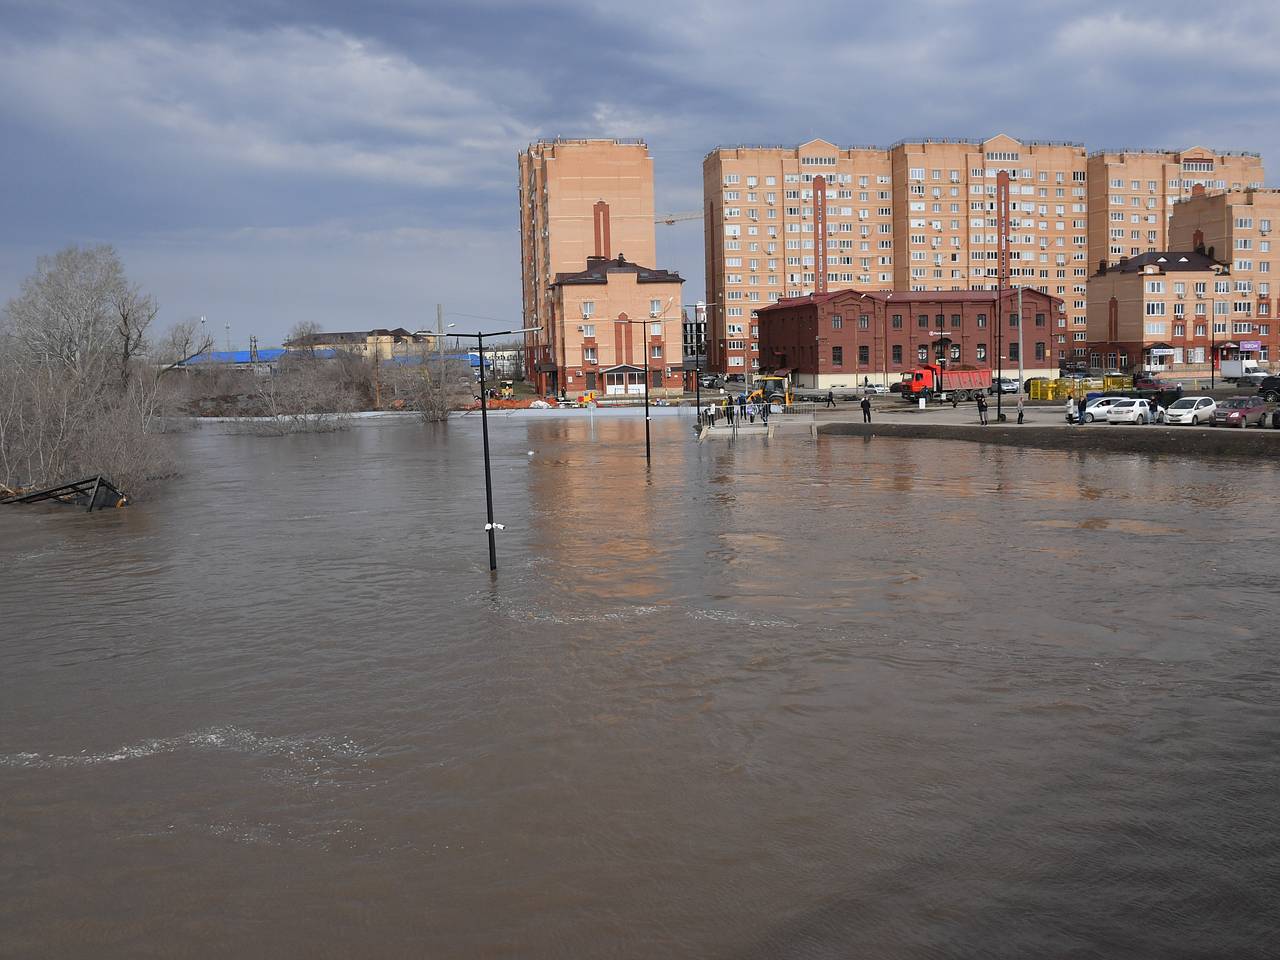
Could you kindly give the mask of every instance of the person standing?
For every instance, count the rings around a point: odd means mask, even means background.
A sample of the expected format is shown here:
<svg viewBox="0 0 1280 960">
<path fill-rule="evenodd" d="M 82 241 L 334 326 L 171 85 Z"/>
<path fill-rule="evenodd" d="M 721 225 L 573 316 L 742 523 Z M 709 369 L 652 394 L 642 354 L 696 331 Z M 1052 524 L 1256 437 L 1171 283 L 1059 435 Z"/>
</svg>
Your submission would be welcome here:
<svg viewBox="0 0 1280 960">
<path fill-rule="evenodd" d="M 871 403 L 868 397 L 864 396 L 861 401 L 860 405 L 862 410 L 864 423 L 872 423 L 871 410 Z"/>
<path fill-rule="evenodd" d="M 772 404 L 770 400 L 766 399 L 762 402 L 760 411 L 762 423 L 767 426 Z"/>
<path fill-rule="evenodd" d="M 833 391 L 829 389 L 826 399 L 826 407 L 830 408 L 835 406 L 834 397 Z"/>
<path fill-rule="evenodd" d="M 734 404 L 731 399 L 725 404 L 726 425 L 732 427 L 734 423 Z"/>
<path fill-rule="evenodd" d="M 1017 416 L 1017 424 L 1022 425 L 1024 421 L 1024 400 L 1022 396 L 1019 396 L 1017 402 L 1016 408 Z"/>
<path fill-rule="evenodd" d="M 979 394 L 976 401 L 979 417 L 980 425 L 988 425 L 987 416 L 987 402 L 984 396 Z"/>
<path fill-rule="evenodd" d="M 745 409 L 750 423 L 754 425 L 756 414 L 756 407 L 754 403 L 749 403 Z"/>
<path fill-rule="evenodd" d="M 1066 402 L 1066 418 L 1069 424 L 1076 424 L 1077 410 L 1075 395 L 1070 395 Z"/>
</svg>

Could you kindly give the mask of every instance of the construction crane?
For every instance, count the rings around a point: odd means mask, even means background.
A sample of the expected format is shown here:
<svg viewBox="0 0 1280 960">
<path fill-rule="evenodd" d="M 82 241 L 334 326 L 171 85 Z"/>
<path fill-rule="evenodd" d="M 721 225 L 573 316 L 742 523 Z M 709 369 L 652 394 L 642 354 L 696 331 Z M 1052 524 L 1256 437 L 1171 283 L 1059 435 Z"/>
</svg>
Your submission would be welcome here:
<svg viewBox="0 0 1280 960">
<path fill-rule="evenodd" d="M 678 222 L 699 219 L 701 219 L 703 215 L 701 211 L 686 211 L 660 215 L 655 218 L 655 225 L 659 224 L 672 225 Z"/>
</svg>

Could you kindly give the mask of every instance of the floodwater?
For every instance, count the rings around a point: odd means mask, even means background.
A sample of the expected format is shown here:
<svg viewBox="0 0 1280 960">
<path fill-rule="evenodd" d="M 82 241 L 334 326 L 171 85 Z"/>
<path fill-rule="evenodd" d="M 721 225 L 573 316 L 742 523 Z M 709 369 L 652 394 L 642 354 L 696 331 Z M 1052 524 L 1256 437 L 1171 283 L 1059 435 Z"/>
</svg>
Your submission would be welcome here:
<svg viewBox="0 0 1280 960">
<path fill-rule="evenodd" d="M 181 437 L 186 477 L 134 508 L 97 514 L 3 507 L 0 528 L 0 952 L 2 957 L 603 957 L 607 958 L 1274 957 L 1280 949 L 1280 618 L 1276 464 L 1051 452 L 944 442 L 795 437 L 696 445 L 679 418 L 654 420 L 654 465 L 645 470 L 641 420 L 508 418 L 492 422 L 500 571 L 488 574 L 478 423 L 364 422 L 342 433 L 269 439 L 199 430 Z"/>
</svg>

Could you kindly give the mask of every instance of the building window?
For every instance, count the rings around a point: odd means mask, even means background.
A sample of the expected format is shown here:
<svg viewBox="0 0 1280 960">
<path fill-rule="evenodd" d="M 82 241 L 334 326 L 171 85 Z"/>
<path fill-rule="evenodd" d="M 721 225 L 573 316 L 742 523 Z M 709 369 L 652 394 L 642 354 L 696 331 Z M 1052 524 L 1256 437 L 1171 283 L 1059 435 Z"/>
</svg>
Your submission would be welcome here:
<svg viewBox="0 0 1280 960">
<path fill-rule="evenodd" d="M 594 324 L 583 324 L 580 329 L 584 338 L 595 338 L 595 328 Z"/>
<path fill-rule="evenodd" d="M 1046 317 L 1044 313 L 1039 312 L 1035 314 L 1035 325 L 1038 327 L 1044 327 L 1046 324 Z"/>
<path fill-rule="evenodd" d="M 902 345 L 893 345 L 892 350 L 892 362 L 896 365 L 901 365 L 903 361 L 902 356 Z"/>
<path fill-rule="evenodd" d="M 869 364 L 869 345 L 860 345 L 858 348 L 858 365 L 865 366 Z"/>
<path fill-rule="evenodd" d="M 657 388 L 663 387 L 663 374 L 661 370 L 653 370 L 651 373 L 651 386 Z"/>
<path fill-rule="evenodd" d="M 951 326 L 953 329 L 957 329 L 961 327 L 962 320 L 961 315 L 951 315 Z"/>
<path fill-rule="evenodd" d="M 662 312 L 662 304 L 660 299 L 651 299 L 650 304 L 650 316 L 659 316 Z"/>
<path fill-rule="evenodd" d="M 928 362 L 928 349 L 926 345 L 920 345 L 917 349 L 917 360 L 922 363 Z"/>
<path fill-rule="evenodd" d="M 843 362 L 843 350 L 842 346 L 834 346 L 831 348 L 832 362 L 834 366 L 842 366 Z"/>
<path fill-rule="evenodd" d="M 895 329 L 901 329 L 903 326 L 903 315 L 892 315 L 892 327 Z"/>
<path fill-rule="evenodd" d="M 953 344 L 949 349 L 949 357 L 951 361 L 959 361 L 961 358 L 961 349 L 959 345 Z"/>
<path fill-rule="evenodd" d="M 1035 345 L 1035 359 L 1038 361 L 1044 361 L 1046 357 L 1046 344 L 1041 341 L 1037 341 Z"/>
<path fill-rule="evenodd" d="M 597 347 L 583 347 L 583 363 L 593 363 L 597 362 Z"/>
<path fill-rule="evenodd" d="M 985 328 L 987 325 L 987 315 L 984 313 L 978 313 L 976 320 L 976 326 L 980 328 Z"/>
<path fill-rule="evenodd" d="M 581 301 L 581 315 L 584 319 L 589 318 L 593 315 L 595 306 L 594 301 Z"/>
<path fill-rule="evenodd" d="M 975 358 L 979 361 L 987 361 L 987 347 L 985 343 L 978 343 L 975 348 Z"/>
<path fill-rule="evenodd" d="M 1019 344 L 1015 341 L 1009 342 L 1008 351 L 1009 358 L 1011 361 L 1020 359 Z"/>
<path fill-rule="evenodd" d="M 929 317 L 927 314 L 920 314 L 918 317 L 918 327 L 922 329 L 928 329 L 930 324 Z"/>
<path fill-rule="evenodd" d="M 663 354 L 663 347 L 659 344 L 653 344 L 651 351 L 651 359 L 660 359 Z"/>
<path fill-rule="evenodd" d="M 662 336 L 663 332 L 663 324 L 660 322 L 650 324 L 650 332 L 651 336 Z"/>
<path fill-rule="evenodd" d="M 843 324 L 842 316 L 834 315 L 831 318 L 831 329 L 841 329 Z"/>
</svg>

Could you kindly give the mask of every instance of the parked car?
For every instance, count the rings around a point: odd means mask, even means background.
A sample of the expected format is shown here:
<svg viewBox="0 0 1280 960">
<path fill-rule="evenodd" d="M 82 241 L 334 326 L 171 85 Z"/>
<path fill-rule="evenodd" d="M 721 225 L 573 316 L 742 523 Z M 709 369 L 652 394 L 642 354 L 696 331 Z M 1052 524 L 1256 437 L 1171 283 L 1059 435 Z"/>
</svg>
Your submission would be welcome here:
<svg viewBox="0 0 1280 960">
<path fill-rule="evenodd" d="M 892 389 L 882 384 L 869 384 L 862 387 L 863 394 L 880 395 L 889 394 Z"/>
<path fill-rule="evenodd" d="M 1167 409 L 1165 422 L 1169 424 L 1186 424 L 1197 425 L 1201 423 L 1213 423 L 1216 402 L 1208 397 L 1199 397 L 1183 397 L 1173 402 Z"/>
<path fill-rule="evenodd" d="M 992 386 L 988 391 L 989 395 L 998 392 L 1005 394 L 1012 393 L 1018 393 L 1020 389 L 1019 381 L 1015 378 L 1003 377 L 1005 378 L 993 378 Z"/>
<path fill-rule="evenodd" d="M 1152 403 L 1144 399 L 1121 398 L 1109 406 L 1106 413 L 1106 419 L 1109 424 L 1126 423 L 1146 424 L 1153 421 Z"/>
<path fill-rule="evenodd" d="M 1254 395 L 1233 397 L 1217 405 L 1214 416 L 1214 426 L 1225 426 L 1246 427 L 1250 425 L 1263 426 L 1266 418 L 1267 408 L 1263 397 Z"/>
<path fill-rule="evenodd" d="M 1106 416 L 1109 409 L 1124 398 L 1120 397 L 1105 396 L 1095 398 L 1087 403 L 1084 411 L 1083 422 L 1088 423 L 1106 420 Z"/>
<path fill-rule="evenodd" d="M 716 375 L 701 375 L 699 378 L 699 385 L 704 389 L 714 389 L 719 387 L 723 381 Z"/>
<path fill-rule="evenodd" d="M 1161 390 L 1165 388 L 1166 384 L 1155 377 L 1148 374 L 1136 374 L 1134 378 L 1134 390 Z"/>
<path fill-rule="evenodd" d="M 1265 376 L 1257 385 L 1258 392 L 1266 402 L 1275 402 L 1280 401 L 1280 376 Z"/>
</svg>

